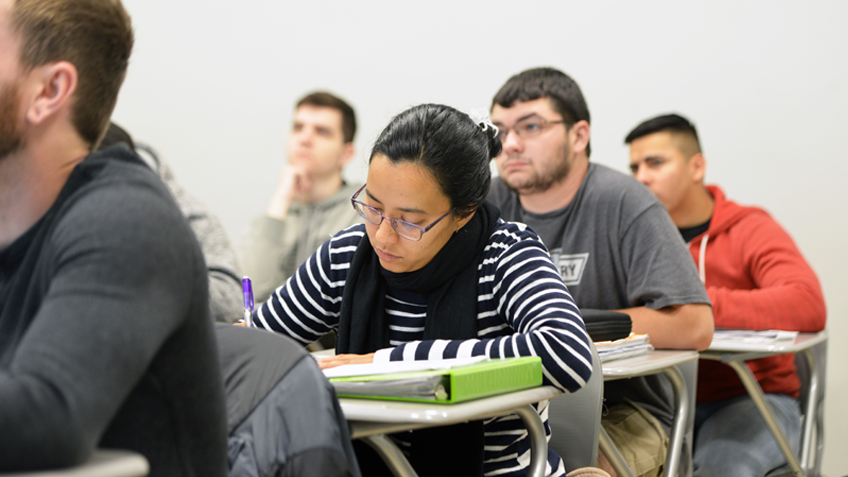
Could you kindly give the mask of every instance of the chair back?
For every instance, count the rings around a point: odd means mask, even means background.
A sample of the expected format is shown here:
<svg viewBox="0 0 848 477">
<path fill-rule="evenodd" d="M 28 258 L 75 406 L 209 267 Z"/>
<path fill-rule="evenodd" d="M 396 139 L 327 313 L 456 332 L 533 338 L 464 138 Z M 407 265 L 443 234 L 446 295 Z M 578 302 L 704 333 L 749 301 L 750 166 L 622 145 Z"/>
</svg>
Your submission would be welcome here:
<svg viewBox="0 0 848 477">
<path fill-rule="evenodd" d="M 593 370 L 592 375 L 584 387 L 574 393 L 564 394 L 549 401 L 548 419 L 551 430 L 551 438 L 548 446 L 560 455 L 567 471 L 587 467 L 595 467 L 597 463 L 603 395 L 603 375 L 599 358 L 594 344 L 590 343 L 593 362 Z"/>
</svg>

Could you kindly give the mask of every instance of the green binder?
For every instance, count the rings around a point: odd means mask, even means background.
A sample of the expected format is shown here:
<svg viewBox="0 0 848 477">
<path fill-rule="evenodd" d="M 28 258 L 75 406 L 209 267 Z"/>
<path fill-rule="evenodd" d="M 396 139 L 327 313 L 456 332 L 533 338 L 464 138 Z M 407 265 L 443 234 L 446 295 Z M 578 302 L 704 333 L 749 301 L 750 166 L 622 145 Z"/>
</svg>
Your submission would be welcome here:
<svg viewBox="0 0 848 477">
<path fill-rule="evenodd" d="M 542 385 L 541 357 L 520 357 L 514 358 L 494 359 L 445 369 L 374 375 L 333 378 L 329 379 L 339 397 L 343 397 L 441 403 L 456 403 L 538 386 Z"/>
</svg>

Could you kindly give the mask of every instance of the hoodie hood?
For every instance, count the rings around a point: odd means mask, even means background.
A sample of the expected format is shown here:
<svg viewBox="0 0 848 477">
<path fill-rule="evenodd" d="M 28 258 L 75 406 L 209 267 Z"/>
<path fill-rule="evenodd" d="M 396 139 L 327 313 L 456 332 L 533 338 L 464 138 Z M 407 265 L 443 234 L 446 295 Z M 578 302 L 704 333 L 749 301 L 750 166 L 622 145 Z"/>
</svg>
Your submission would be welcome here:
<svg viewBox="0 0 848 477">
<path fill-rule="evenodd" d="M 747 216 L 754 214 L 762 214 L 769 217 L 769 215 L 766 211 L 757 207 L 743 206 L 731 201 L 727 200 L 722 189 L 715 185 L 707 185 L 706 188 L 715 201 L 715 206 L 709 228 L 705 234 L 713 237 L 728 230 L 732 226 Z M 696 242 L 698 238 L 697 236 L 692 242 Z"/>
<path fill-rule="evenodd" d="M 743 206 L 727 200 L 722 189 L 715 185 L 707 185 L 706 188 L 714 200 L 714 209 L 708 230 L 704 233 L 696 237 L 689 242 L 689 247 L 695 257 L 697 267 L 701 281 L 706 284 L 706 249 L 709 241 L 726 232 L 733 226 L 745 218 L 752 215 L 762 215 L 766 217 L 770 217 L 766 211 L 757 207 Z"/>
</svg>

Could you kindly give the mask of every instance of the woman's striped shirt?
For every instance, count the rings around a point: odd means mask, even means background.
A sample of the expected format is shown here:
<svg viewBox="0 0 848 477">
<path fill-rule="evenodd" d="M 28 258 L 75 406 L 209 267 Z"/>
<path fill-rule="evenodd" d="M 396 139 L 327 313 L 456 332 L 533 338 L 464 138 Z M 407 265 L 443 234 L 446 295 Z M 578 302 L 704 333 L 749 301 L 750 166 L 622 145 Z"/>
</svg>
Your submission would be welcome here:
<svg viewBox="0 0 848 477">
<path fill-rule="evenodd" d="M 569 393 L 582 387 L 591 375 L 592 365 L 587 336 L 580 314 L 543 245 L 533 231 L 522 224 L 500 221 L 484 250 L 479 266 L 478 297 L 478 340 L 422 340 L 426 303 L 425 295 L 390 289 L 385 303 L 390 329 L 391 348 L 377 351 L 375 361 L 443 359 L 484 355 L 490 358 L 525 356 L 539 356 L 542 360 L 544 382 Z M 364 225 L 359 224 L 339 232 L 304 263 L 292 277 L 269 298 L 252 317 L 256 325 L 288 336 L 306 345 L 338 327 L 341 303 L 348 270 L 355 251 L 365 232 Z M 530 457 L 529 437 L 520 419 L 515 414 L 485 421 L 485 476 L 524 476 Z M 551 451 L 549 475 L 564 475 L 559 457 Z M 547 401 L 536 406 L 548 434 Z"/>
</svg>

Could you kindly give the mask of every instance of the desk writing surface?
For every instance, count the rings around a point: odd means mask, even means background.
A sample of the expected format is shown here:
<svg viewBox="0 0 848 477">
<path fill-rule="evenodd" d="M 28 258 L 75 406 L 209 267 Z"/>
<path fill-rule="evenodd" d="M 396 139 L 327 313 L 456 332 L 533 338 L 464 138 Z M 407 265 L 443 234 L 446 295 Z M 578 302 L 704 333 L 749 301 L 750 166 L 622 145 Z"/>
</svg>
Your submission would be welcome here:
<svg viewBox="0 0 848 477">
<path fill-rule="evenodd" d="M 690 361 L 697 360 L 699 356 L 698 352 L 693 350 L 655 350 L 645 355 L 602 363 L 602 368 L 604 380 L 607 381 L 658 373 L 667 368 Z"/>
<path fill-rule="evenodd" d="M 142 477 L 148 475 L 149 467 L 147 460 L 141 455 L 130 451 L 112 450 L 101 449 L 96 451 L 89 461 L 79 466 L 65 469 L 17 473 L 0 473 L 0 477 Z"/>
<path fill-rule="evenodd" d="M 411 402 L 372 399 L 342 398 L 338 399 L 345 417 L 349 421 L 363 421 L 375 423 L 412 423 L 427 426 L 441 426 L 484 417 L 492 417 L 506 410 L 552 398 L 560 395 L 561 391 L 552 386 L 540 386 L 531 388 L 459 403 Z M 333 349 L 310 353 L 317 359 L 334 354 Z"/>
<path fill-rule="evenodd" d="M 562 393 L 551 385 L 538 387 L 460 403 L 448 404 L 408 402 L 350 398 L 339 398 L 345 418 L 349 421 L 361 421 L 391 423 L 420 423 L 432 426 L 440 426 L 495 415 L 505 410 L 555 397 Z"/>
<path fill-rule="evenodd" d="M 712 352 L 745 352 L 777 354 L 792 353 L 796 353 L 805 349 L 809 348 L 827 340 L 827 330 L 815 333 L 799 333 L 794 341 L 781 341 L 770 343 L 752 343 L 724 341 L 719 343 L 712 343 L 705 353 Z"/>
</svg>

